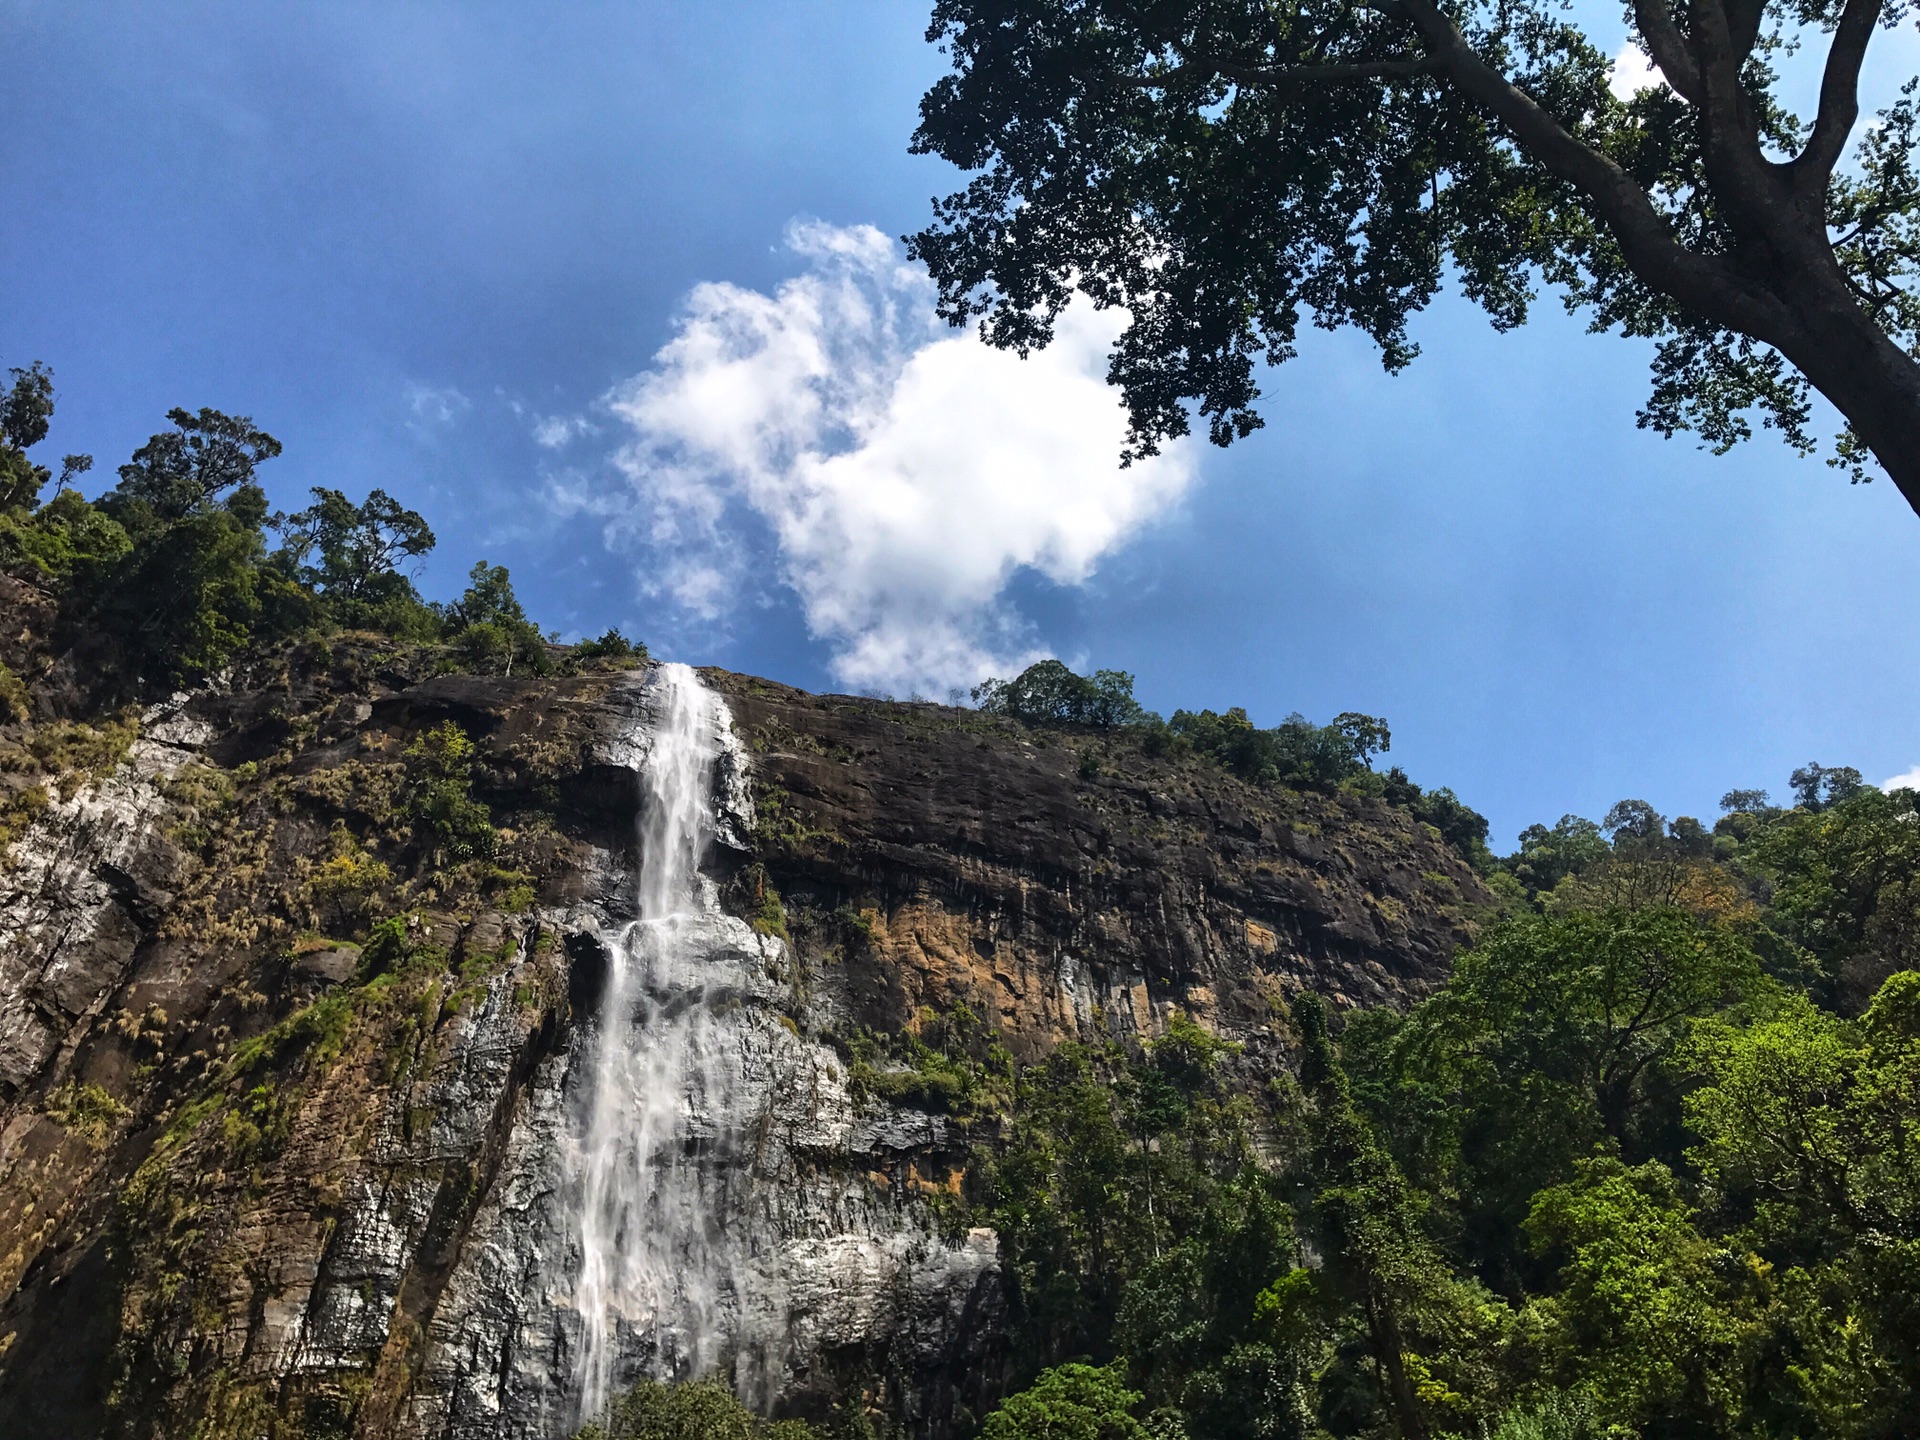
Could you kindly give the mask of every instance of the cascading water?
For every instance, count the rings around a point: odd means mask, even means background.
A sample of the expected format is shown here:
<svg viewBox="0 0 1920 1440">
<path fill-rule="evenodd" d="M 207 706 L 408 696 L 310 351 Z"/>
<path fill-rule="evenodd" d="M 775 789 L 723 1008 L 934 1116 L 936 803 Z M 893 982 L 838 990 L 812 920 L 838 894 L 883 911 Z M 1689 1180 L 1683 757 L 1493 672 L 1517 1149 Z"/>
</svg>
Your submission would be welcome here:
<svg viewBox="0 0 1920 1440">
<path fill-rule="evenodd" d="M 738 1190 L 752 1184 L 750 1158 L 739 1153 L 762 1101 L 754 1059 L 767 1049 L 754 1035 L 763 1023 L 742 1003 L 765 959 L 762 938 L 720 910 L 712 883 L 699 868 L 715 830 L 713 788 L 717 760 L 733 745 L 727 706 L 684 665 L 661 665 L 649 680 L 650 741 L 642 770 L 636 917 L 614 943 L 596 1025 L 588 1038 L 587 1084 L 576 1160 L 578 1271 L 574 1300 L 580 1319 L 575 1413 L 580 1420 L 599 1414 L 616 1390 L 641 1378 L 686 1378 L 730 1365 L 736 1388 L 752 1389 L 782 1337 L 756 1321 L 779 1311 L 765 1292 L 774 1278 L 755 1264 Z"/>
</svg>

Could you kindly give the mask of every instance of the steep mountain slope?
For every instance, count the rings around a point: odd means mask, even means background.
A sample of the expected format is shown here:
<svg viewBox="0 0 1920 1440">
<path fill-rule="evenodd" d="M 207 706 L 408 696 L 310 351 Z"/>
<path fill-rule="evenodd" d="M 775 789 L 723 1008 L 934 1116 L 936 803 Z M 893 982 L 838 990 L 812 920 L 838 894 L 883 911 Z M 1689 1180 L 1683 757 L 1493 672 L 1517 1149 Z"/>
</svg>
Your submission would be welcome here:
<svg viewBox="0 0 1920 1440">
<path fill-rule="evenodd" d="M 427 674 L 419 651 L 351 636 L 306 647 L 167 704 L 82 725 L 42 698 L 39 721 L 0 730 L 10 853 L 0 887 L 0 1427 L 7 1436 L 553 1435 L 571 1424 L 565 1393 L 578 1339 L 560 1161 L 577 1120 L 579 1047 L 606 973 L 609 936 L 632 914 L 637 767 L 651 720 L 644 670 L 525 680 Z M 703 672 L 730 705 L 746 769 L 706 863 L 754 973 L 741 992 L 777 1078 L 738 1177 L 785 1281 L 791 1332 L 769 1403 L 808 1413 L 859 1392 L 925 1434 L 963 1427 L 1000 1384 L 993 1235 L 942 1223 L 975 1134 L 940 1113 L 861 1090 L 845 1061 L 845 1040 L 965 1005 L 1027 1058 L 1066 1038 L 1158 1033 L 1176 1009 L 1239 1041 L 1249 1081 L 1286 1062 L 1278 1002 L 1302 987 L 1357 1006 L 1404 1001 L 1437 984 L 1486 895 L 1457 855 L 1402 811 L 1367 799 L 1252 789 L 1200 760 L 1149 757 L 1128 739 L 1039 731 L 973 711 L 804 694 L 744 676 Z"/>
</svg>

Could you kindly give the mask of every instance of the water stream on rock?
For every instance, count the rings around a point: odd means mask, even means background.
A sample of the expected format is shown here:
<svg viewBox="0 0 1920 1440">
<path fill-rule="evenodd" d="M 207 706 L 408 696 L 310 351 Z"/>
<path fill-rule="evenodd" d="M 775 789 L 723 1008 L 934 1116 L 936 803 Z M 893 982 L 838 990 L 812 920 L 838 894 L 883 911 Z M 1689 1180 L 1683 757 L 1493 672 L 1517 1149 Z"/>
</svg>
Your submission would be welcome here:
<svg viewBox="0 0 1920 1440">
<path fill-rule="evenodd" d="M 579 1269 L 574 1299 L 581 1325 L 576 1371 L 577 1419 L 594 1418 L 620 1389 L 642 1378 L 686 1378 L 722 1367 L 763 1370 L 779 1337 L 754 1333 L 773 1312 L 763 1269 L 755 1270 L 736 1191 L 751 1182 L 740 1152 L 761 1106 L 749 1068 L 755 1021 L 741 1001 L 757 956 L 752 931 L 723 913 L 700 864 L 715 831 L 715 766 L 732 743 L 727 705 L 685 665 L 661 665 L 649 680 L 647 755 L 642 767 L 636 917 L 613 942 L 589 1058 L 576 1172 Z M 735 1388 L 752 1389 L 753 1375 L 735 1373 Z"/>
</svg>

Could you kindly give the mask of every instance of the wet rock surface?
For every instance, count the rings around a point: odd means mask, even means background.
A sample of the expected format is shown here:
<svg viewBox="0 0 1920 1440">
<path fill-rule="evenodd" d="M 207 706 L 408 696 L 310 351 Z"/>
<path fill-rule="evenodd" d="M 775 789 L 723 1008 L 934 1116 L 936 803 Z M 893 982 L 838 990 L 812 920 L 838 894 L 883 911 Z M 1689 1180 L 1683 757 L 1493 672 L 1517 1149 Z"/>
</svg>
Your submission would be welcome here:
<svg viewBox="0 0 1920 1440">
<path fill-rule="evenodd" d="M 151 712 L 113 773 L 54 799 L 12 847 L 0 891 L 0 1435 L 544 1436 L 564 1433 L 563 1380 L 579 1345 L 556 1160 L 575 1121 L 568 1080 L 633 862 L 635 674 L 527 680 L 421 675 L 389 648 L 338 644 Z M 861 1026 L 894 1031 L 964 1002 L 1028 1058 L 1069 1036 L 1153 1033 L 1175 1007 L 1248 1044 L 1249 1066 L 1283 1063 L 1276 1003 L 1303 985 L 1352 1005 L 1403 1001 L 1437 982 L 1484 895 L 1457 856 L 1400 811 L 1350 798 L 1258 792 L 1199 762 L 1149 758 L 1126 739 L 1041 734 L 965 711 L 806 694 L 744 677 L 703 672 L 732 706 L 752 796 L 709 860 L 717 884 L 743 914 L 774 889 L 789 933 L 742 995 L 780 1077 L 749 1166 L 765 1266 L 781 1275 L 793 1335 L 777 1407 L 807 1414 L 856 1389 L 885 1398 L 917 1433 L 945 1435 L 990 1401 L 1002 1367 L 993 1236 L 944 1232 L 926 1198 L 955 1181 L 969 1138 L 942 1116 L 854 1097 L 833 1038 Z M 410 745 L 450 721 L 475 739 L 474 784 L 503 837 L 486 862 L 430 863 L 403 814 Z M 398 962 L 368 941 L 374 919 L 409 916 Z"/>
</svg>

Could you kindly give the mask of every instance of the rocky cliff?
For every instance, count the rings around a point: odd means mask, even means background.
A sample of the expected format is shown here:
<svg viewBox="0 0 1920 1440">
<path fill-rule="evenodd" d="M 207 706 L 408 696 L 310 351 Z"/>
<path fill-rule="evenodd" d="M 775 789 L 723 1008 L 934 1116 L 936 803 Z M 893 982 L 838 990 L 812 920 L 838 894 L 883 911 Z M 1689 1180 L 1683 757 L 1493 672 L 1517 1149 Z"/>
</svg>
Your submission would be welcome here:
<svg viewBox="0 0 1920 1440">
<path fill-rule="evenodd" d="M 349 638 L 301 648 L 167 703 L 80 723 L 49 706 L 0 730 L 0 825 L 10 842 L 0 896 L 0 1431 L 15 1436 L 547 1436 L 565 1433 L 580 1335 L 564 1177 L 583 1055 L 616 930 L 632 914 L 637 784 L 651 716 L 644 669 L 525 681 L 430 673 L 419 654 Z M 964 1003 L 1027 1059 L 1068 1037 L 1151 1035 L 1176 1008 L 1242 1042 L 1250 1075 L 1285 1064 L 1279 1001 L 1304 986 L 1346 1005 L 1395 1003 L 1435 983 L 1487 897 L 1460 858 L 1404 812 L 1364 798 L 1255 789 L 1194 758 L 1148 756 L 1128 737 L 1034 730 L 971 710 L 823 696 L 709 670 L 730 710 L 741 756 L 706 870 L 736 926 L 727 933 L 764 1098 L 733 1150 L 743 1252 L 777 1282 L 784 1337 L 757 1402 L 801 1414 L 860 1396 L 929 1436 L 965 1428 L 999 1383 L 994 1236 L 957 1222 L 951 1198 L 975 1136 L 940 1114 L 860 1091 L 844 1062 L 846 1036 L 904 1030 Z"/>
</svg>

